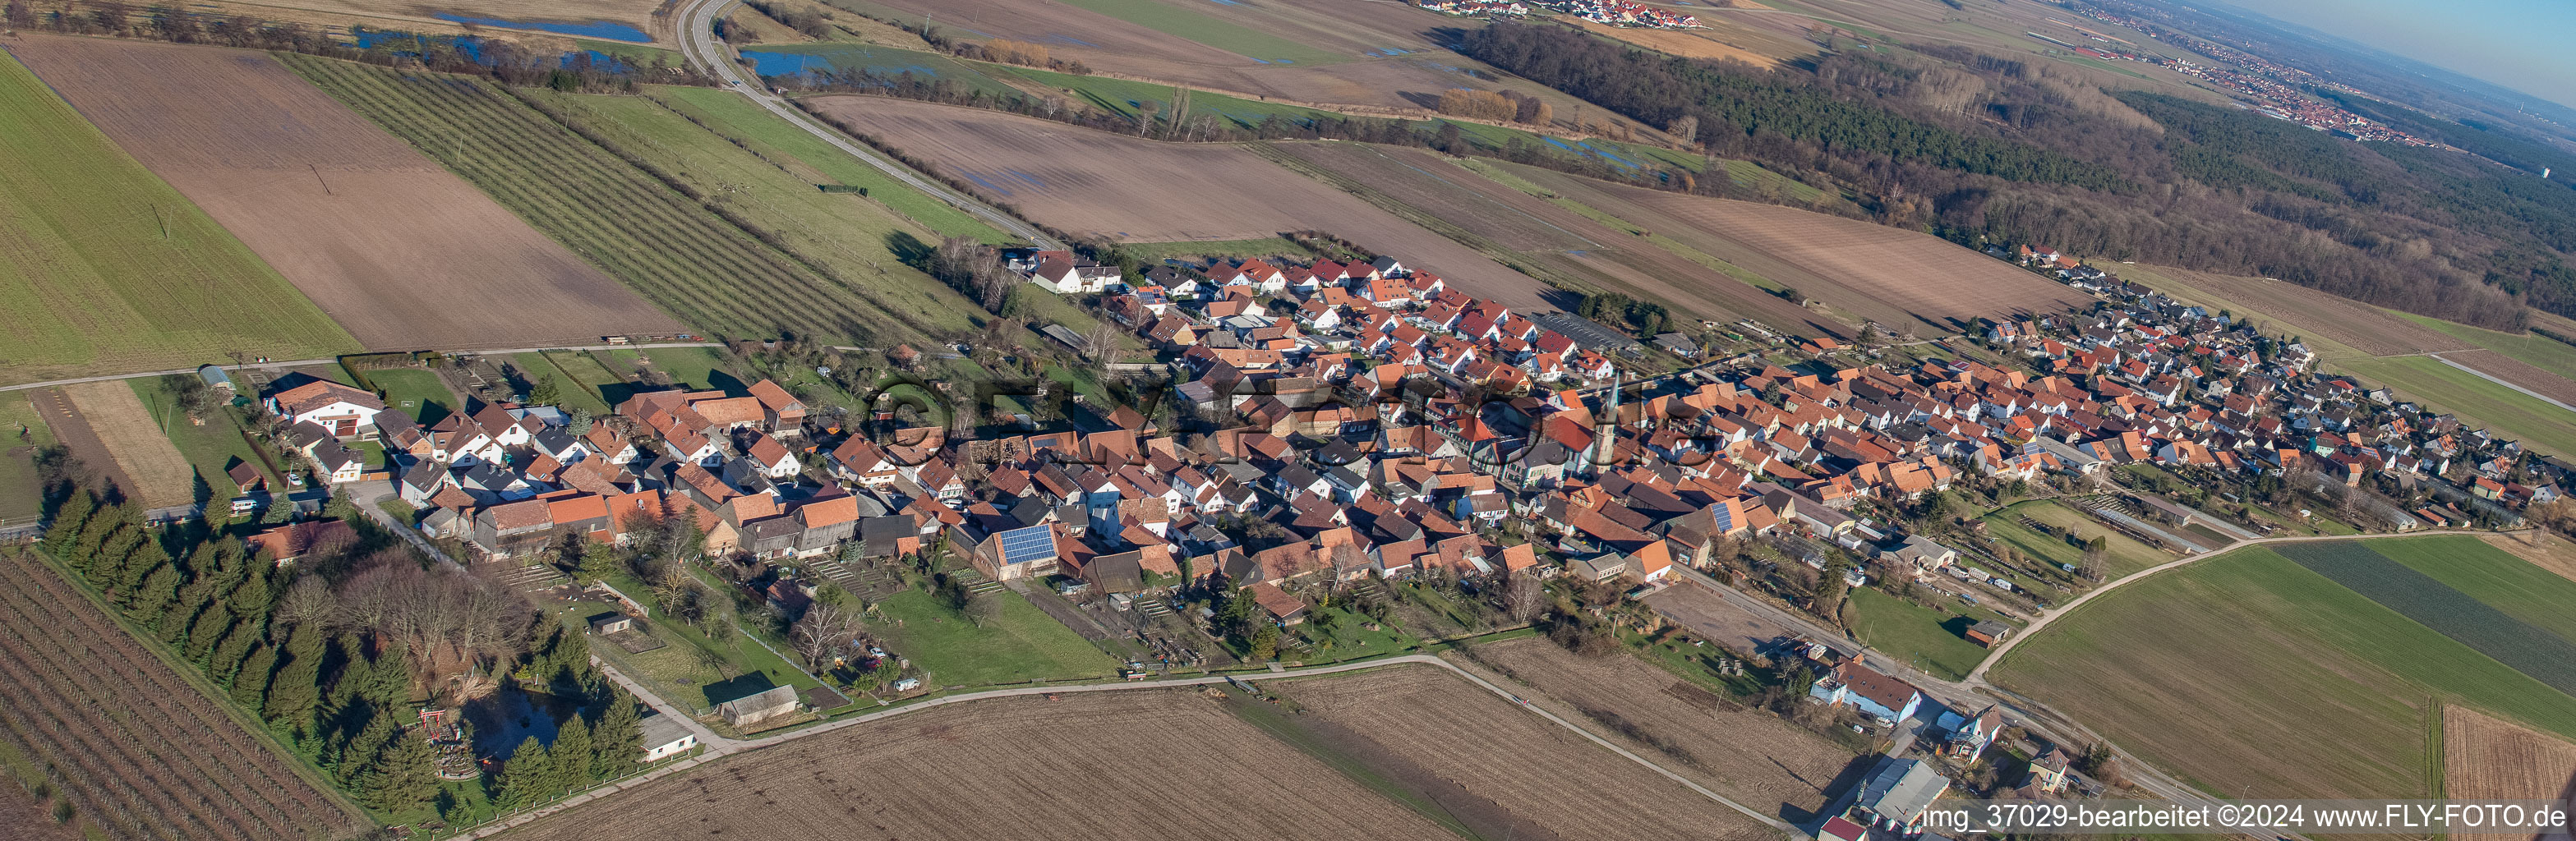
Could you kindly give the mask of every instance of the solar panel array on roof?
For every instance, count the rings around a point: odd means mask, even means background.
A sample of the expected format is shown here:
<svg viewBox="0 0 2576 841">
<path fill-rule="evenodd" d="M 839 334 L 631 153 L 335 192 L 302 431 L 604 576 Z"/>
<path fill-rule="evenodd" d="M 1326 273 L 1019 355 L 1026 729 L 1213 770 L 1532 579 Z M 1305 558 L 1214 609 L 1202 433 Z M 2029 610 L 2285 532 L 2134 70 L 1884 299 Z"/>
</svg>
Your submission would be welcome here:
<svg viewBox="0 0 2576 841">
<path fill-rule="evenodd" d="M 1036 526 L 1002 532 L 994 538 L 1000 543 L 1001 562 L 1006 565 L 1053 558 L 1055 554 L 1052 531 L 1046 526 Z"/>
</svg>

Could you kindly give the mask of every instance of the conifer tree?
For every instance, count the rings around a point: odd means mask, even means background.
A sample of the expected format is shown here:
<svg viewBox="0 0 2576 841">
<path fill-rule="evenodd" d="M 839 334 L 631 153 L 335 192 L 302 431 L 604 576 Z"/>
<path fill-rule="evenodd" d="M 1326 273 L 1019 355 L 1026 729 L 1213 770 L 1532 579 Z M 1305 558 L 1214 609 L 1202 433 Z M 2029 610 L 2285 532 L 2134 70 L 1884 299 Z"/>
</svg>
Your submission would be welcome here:
<svg viewBox="0 0 2576 841">
<path fill-rule="evenodd" d="M 300 728 L 311 720 L 312 711 L 320 698 L 321 669 L 325 658 L 325 645 L 321 631 L 311 622 L 296 627 L 288 639 L 284 662 L 271 682 L 262 712 L 270 721 L 287 721 Z"/>
<path fill-rule="evenodd" d="M 494 784 L 493 802 L 503 808 L 516 809 L 544 801 L 545 790 L 553 775 L 552 763 L 545 748 L 532 734 L 523 740 L 504 765 Z"/>
<path fill-rule="evenodd" d="M 121 573 L 129 558 L 140 549 L 149 535 L 141 529 L 119 522 L 113 531 L 83 560 L 74 564 L 82 570 L 86 581 L 105 590 L 121 578 Z"/>
<path fill-rule="evenodd" d="M 415 807 L 435 796 L 439 789 L 435 752 L 426 739 L 406 732 L 401 735 L 369 764 L 356 780 L 355 787 L 361 798 L 376 808 L 390 812 L 397 812 Z"/>
<path fill-rule="evenodd" d="M 254 645 L 259 644 L 266 636 L 264 620 L 246 618 L 236 622 L 233 627 L 215 647 L 208 661 L 208 675 L 220 685 L 229 688 L 236 673 Z"/>
<path fill-rule="evenodd" d="M 156 622 L 172 608 L 182 580 L 174 563 L 162 563 L 136 585 L 128 615 L 139 622 Z"/>
<path fill-rule="evenodd" d="M 593 778 L 608 779 L 631 770 L 642 754 L 642 736 L 636 701 L 621 689 L 612 689 L 597 722 L 592 728 L 593 755 L 590 761 L 590 773 Z"/>
<path fill-rule="evenodd" d="M 123 604 L 131 605 L 136 602 L 138 587 L 155 571 L 167 565 L 169 557 L 156 541 L 144 541 L 123 562 L 114 584 L 118 598 Z"/>
<path fill-rule="evenodd" d="M 277 649 L 261 643 L 254 647 L 233 676 L 228 695 L 235 705 L 257 715 L 263 708 L 271 680 L 278 664 Z"/>
<path fill-rule="evenodd" d="M 341 783 L 346 786 L 354 782 L 367 767 L 373 764 L 376 757 L 399 737 L 391 715 L 374 715 L 342 748 L 333 767 Z"/>
<path fill-rule="evenodd" d="M 222 637 L 234 624 L 234 618 L 229 609 L 221 601 L 212 604 L 189 625 L 187 637 L 182 646 L 183 655 L 202 667 L 206 663 L 211 652 Z"/>
<path fill-rule="evenodd" d="M 594 741 L 590 729 L 577 710 L 559 726 L 555 739 L 548 749 L 553 761 L 553 788 L 568 791 L 587 784 L 591 778 L 590 763 L 595 751 Z"/>
<path fill-rule="evenodd" d="M 70 494 L 57 508 L 52 522 L 42 539 L 48 548 L 57 552 L 65 552 L 74 543 L 97 508 L 96 498 L 86 490 Z"/>
<path fill-rule="evenodd" d="M 85 574 L 101 546 L 110 536 L 124 527 L 126 518 L 123 506 L 107 506 L 99 509 L 86 521 L 63 558 L 74 570 Z"/>
</svg>

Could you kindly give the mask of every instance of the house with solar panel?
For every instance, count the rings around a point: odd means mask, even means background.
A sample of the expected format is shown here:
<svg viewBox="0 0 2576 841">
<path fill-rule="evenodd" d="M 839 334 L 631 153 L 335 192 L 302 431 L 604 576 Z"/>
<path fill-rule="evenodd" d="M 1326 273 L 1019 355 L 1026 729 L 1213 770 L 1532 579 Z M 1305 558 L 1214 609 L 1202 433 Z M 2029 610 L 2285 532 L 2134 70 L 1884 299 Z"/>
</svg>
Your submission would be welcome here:
<svg viewBox="0 0 2576 841">
<path fill-rule="evenodd" d="M 1005 530 L 983 535 L 972 525 L 961 524 L 952 528 L 952 543 L 965 551 L 975 567 L 991 579 L 1004 580 L 1053 574 L 1060 562 L 1058 525 L 1048 524 Z"/>
</svg>

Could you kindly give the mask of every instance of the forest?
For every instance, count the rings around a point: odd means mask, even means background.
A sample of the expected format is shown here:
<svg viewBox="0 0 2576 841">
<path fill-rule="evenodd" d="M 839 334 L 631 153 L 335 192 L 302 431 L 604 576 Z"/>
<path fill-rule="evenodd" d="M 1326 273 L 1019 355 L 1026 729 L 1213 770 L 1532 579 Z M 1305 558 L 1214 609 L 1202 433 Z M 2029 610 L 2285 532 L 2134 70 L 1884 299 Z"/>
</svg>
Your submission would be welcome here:
<svg viewBox="0 0 2576 841">
<path fill-rule="evenodd" d="M 1685 133 L 1707 155 L 1746 159 L 1858 197 L 1859 212 L 1882 224 L 1927 231 L 1970 247 L 2038 243 L 2096 260 L 2147 262 L 2229 274 L 2274 277 L 2380 305 L 2503 330 L 2523 327 L 2521 305 L 2575 315 L 2576 189 L 2496 162 L 2554 160 L 2549 147 L 2495 130 L 2449 123 L 2425 131 L 2480 154 L 2357 141 L 2239 109 L 2137 91 L 2106 93 L 2067 69 L 1945 46 L 1835 53 L 1777 69 L 1662 55 L 1554 25 L 1497 23 L 1467 34 L 1466 54 L 1644 122 L 1696 129 Z M 1754 200 L 1724 179 L 1701 179 L 1695 192 Z"/>
</svg>

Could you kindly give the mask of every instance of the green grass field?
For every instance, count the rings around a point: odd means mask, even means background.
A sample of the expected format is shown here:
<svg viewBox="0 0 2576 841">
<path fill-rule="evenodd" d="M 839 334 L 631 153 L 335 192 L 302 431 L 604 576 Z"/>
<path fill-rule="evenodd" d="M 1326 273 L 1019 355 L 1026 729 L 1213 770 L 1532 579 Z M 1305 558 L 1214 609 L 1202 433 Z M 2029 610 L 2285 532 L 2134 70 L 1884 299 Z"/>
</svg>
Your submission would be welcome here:
<svg viewBox="0 0 2576 841">
<path fill-rule="evenodd" d="M 2034 501 L 2015 504 L 1988 514 L 1983 518 L 1987 525 L 1989 537 L 2026 555 L 2042 559 L 2051 564 L 2082 565 L 2084 551 L 2059 537 L 2044 535 L 2019 523 L 2017 518 L 2026 517 L 2056 529 L 2060 535 L 2071 529 L 2088 539 L 2097 536 L 2107 537 L 2106 580 L 2115 580 L 2156 565 L 2176 559 L 2175 555 L 2159 550 L 2090 520 L 2079 513 L 2051 501 Z"/>
<path fill-rule="evenodd" d="M 749 393 L 743 390 L 756 379 L 745 379 L 732 372 L 743 367 L 720 349 L 701 347 L 606 351 L 610 359 L 627 366 L 649 366 L 669 376 L 674 383 L 689 389 L 719 389 L 738 396 Z"/>
<path fill-rule="evenodd" d="M 235 463 L 249 463 L 266 477 L 272 489 L 288 487 L 282 476 L 268 469 L 267 464 L 244 434 L 232 409 L 207 410 L 202 425 L 191 424 L 174 406 L 163 383 L 176 377 L 163 378 L 138 378 L 127 380 L 151 416 L 152 420 L 198 473 L 210 492 L 210 500 L 219 502 L 237 495 L 226 473 Z"/>
<path fill-rule="evenodd" d="M 564 410 L 587 409 L 595 417 L 603 417 L 610 413 L 610 408 L 605 402 L 595 384 L 583 381 L 557 364 L 553 355 L 540 351 L 518 353 L 513 356 L 514 365 L 538 381 L 550 380 L 555 384 L 558 394 L 558 403 Z"/>
<path fill-rule="evenodd" d="M 34 449 L 55 444 L 50 427 L 39 414 L 25 391 L 0 392 L 0 521 L 15 522 L 42 516 L 41 484 L 33 461 Z"/>
<path fill-rule="evenodd" d="M 1866 587 L 1850 590 L 1848 603 L 1855 637 L 1869 646 L 1935 676 L 1951 679 L 1963 678 L 1983 660 L 1988 649 L 1964 637 L 1964 629 L 1978 621 L 2002 618 L 1989 611 L 1972 608 L 1974 615 L 1963 615 L 1943 609 L 1925 608 Z"/>
<path fill-rule="evenodd" d="M 1997 682 L 2073 716 L 2158 765 L 2212 792 L 2232 797 L 2416 797 L 2430 791 L 2428 736 L 2443 703 L 2461 703 L 2561 736 L 2576 736 L 2576 700 L 2287 559 L 2260 547 L 2240 550 L 2130 585 L 2060 619 L 2012 651 L 1989 671 Z"/>
<path fill-rule="evenodd" d="M 2406 399 L 2419 400 L 2442 411 L 2453 412 L 2475 423 L 2490 426 L 2503 435 L 2563 457 L 2576 457 L 2576 415 L 2546 402 L 2429 357 L 2384 357 L 2342 360 L 2339 364 L 2371 383 L 2391 387 Z"/>
<path fill-rule="evenodd" d="M 609 370 L 587 352 L 569 351 L 548 351 L 543 354 L 565 377 L 564 388 L 569 399 L 569 392 L 576 390 L 585 391 L 601 405 L 611 408 L 631 392 L 622 378 Z"/>
<path fill-rule="evenodd" d="M 890 219 L 882 214 L 871 220 L 857 196 L 829 196 L 640 97 L 590 97 L 619 101 L 571 118 L 592 122 L 624 151 L 604 148 L 487 80 L 407 72 L 289 54 L 279 59 L 331 95 L 415 145 L 545 232 L 691 324 L 730 337 L 766 337 L 786 334 L 866 341 L 920 337 L 923 328 L 873 301 L 852 276 L 834 277 L 823 271 L 854 255 L 887 253 Z M 762 240 L 764 235 L 790 245 L 811 241 L 822 231 L 858 237 L 804 258 Z M 916 274 L 887 258 L 874 291 L 911 296 L 921 291 L 902 276 Z M 699 186 L 693 200 L 627 158 L 659 164 L 666 177 Z M 787 194 L 832 200 L 832 216 L 810 217 Z M 635 119 L 638 129 L 590 114 L 610 110 Z M 755 233 L 717 211 L 777 228 Z"/>
<path fill-rule="evenodd" d="M 368 372 L 369 382 L 383 391 L 388 409 L 410 413 L 423 426 L 436 424 L 450 414 L 465 411 L 468 406 L 433 372 L 421 369 L 387 369 Z"/>
<path fill-rule="evenodd" d="M 988 595 L 1002 604 L 1001 616 L 988 626 L 980 628 L 924 590 L 909 589 L 876 603 L 879 613 L 868 624 L 871 631 L 885 639 L 888 648 L 928 673 L 925 683 L 944 686 L 1013 683 L 1030 680 L 1113 676 L 1119 665 L 1100 650 L 1015 593 L 1004 591 Z"/>
<path fill-rule="evenodd" d="M 2576 347 L 2534 333 L 2514 334 L 2482 329 L 2424 316 L 2388 309 L 2391 315 L 2411 320 L 2435 330 L 2527 363 L 2563 377 L 2576 379 Z"/>
<path fill-rule="evenodd" d="M 773 160 L 791 161 L 810 170 L 817 183 L 833 183 L 866 189 L 867 198 L 943 236 L 967 236 L 992 245 L 1016 241 L 968 213 L 902 184 L 875 167 L 794 126 L 739 95 L 714 89 L 674 87 L 651 89 L 658 100 Z"/>
<path fill-rule="evenodd" d="M 190 367 L 241 352 L 285 360 L 326 356 L 357 350 L 357 341 L 222 227 L 100 133 L 13 58 L 0 57 L 0 171 L 11 175 L 0 183 L 0 313 L 9 325 L 0 332 L 0 382 L 19 383 L 85 375 Z"/>
<path fill-rule="evenodd" d="M 1313 65 L 1347 61 L 1353 57 L 1326 51 L 1256 29 L 1227 21 L 1213 15 L 1157 0 L 1069 0 L 1067 4 L 1099 13 L 1180 38 L 1268 62 Z"/>
</svg>

